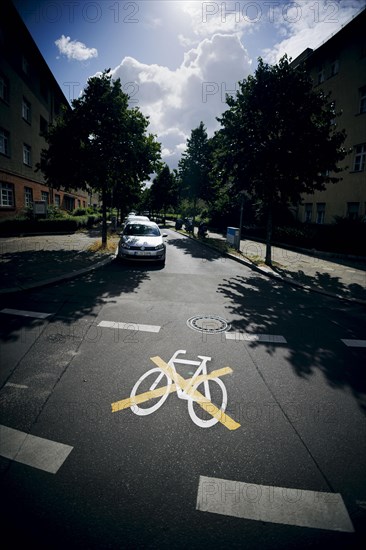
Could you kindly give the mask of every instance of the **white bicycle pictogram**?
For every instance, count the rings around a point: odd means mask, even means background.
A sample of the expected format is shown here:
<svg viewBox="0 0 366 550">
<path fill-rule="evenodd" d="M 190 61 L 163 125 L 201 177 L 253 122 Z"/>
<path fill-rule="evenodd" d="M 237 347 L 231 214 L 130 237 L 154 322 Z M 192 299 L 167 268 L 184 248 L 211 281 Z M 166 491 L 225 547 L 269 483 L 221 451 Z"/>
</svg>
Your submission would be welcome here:
<svg viewBox="0 0 366 550">
<path fill-rule="evenodd" d="M 198 426 L 204 428 L 209 428 L 219 422 L 219 418 L 214 416 L 208 420 L 204 420 L 197 415 L 194 409 L 194 403 L 198 400 L 196 392 L 203 383 L 203 392 L 199 392 L 203 395 L 206 402 L 211 402 L 211 395 L 210 384 L 214 383 L 218 385 L 221 391 L 221 404 L 217 404 L 218 409 L 224 414 L 227 406 L 227 391 L 225 386 L 221 379 L 217 377 L 208 378 L 207 363 L 211 361 L 211 357 L 203 356 L 198 356 L 199 361 L 195 360 L 189 360 L 185 358 L 178 358 L 179 355 L 185 355 L 187 350 L 177 350 L 168 362 L 174 374 L 177 374 L 176 365 L 196 366 L 197 368 L 189 382 L 189 388 L 188 393 L 182 389 L 177 381 L 178 377 L 174 376 L 174 380 L 165 372 L 159 368 L 153 368 L 142 375 L 133 387 L 130 395 L 130 399 L 133 404 L 130 407 L 134 414 L 142 416 L 148 415 L 159 409 L 164 403 L 169 395 L 173 390 L 172 386 L 175 384 L 175 390 L 179 399 L 183 399 L 188 401 L 188 412 L 193 422 Z M 161 388 L 158 401 L 149 407 L 143 407 L 139 404 L 133 403 L 134 399 L 139 393 L 139 386 L 148 378 L 152 379 L 151 386 L 148 382 L 149 392 L 156 392 Z M 165 387 L 160 385 L 165 382 Z"/>
</svg>

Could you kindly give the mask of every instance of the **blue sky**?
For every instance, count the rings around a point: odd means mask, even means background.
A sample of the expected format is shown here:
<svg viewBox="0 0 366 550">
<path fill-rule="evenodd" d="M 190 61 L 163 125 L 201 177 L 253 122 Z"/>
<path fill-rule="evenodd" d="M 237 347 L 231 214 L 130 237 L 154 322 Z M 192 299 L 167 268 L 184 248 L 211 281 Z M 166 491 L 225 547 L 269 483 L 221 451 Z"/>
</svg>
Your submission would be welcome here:
<svg viewBox="0 0 366 550">
<path fill-rule="evenodd" d="M 139 107 L 150 119 L 150 130 L 162 144 L 163 159 L 171 168 L 175 168 L 192 130 L 203 121 L 210 136 L 219 127 L 216 119 L 226 108 L 225 93 L 233 93 L 238 82 L 256 70 L 258 56 L 270 63 L 276 63 L 285 52 L 293 59 L 308 47 L 315 49 L 336 32 L 365 6 L 366 0 L 270 0 L 244 1 L 119 0 L 12 0 L 69 102 L 80 94 L 89 77 L 110 67 L 114 77 L 119 77 L 125 91 L 129 94 L 131 107 Z"/>
</svg>

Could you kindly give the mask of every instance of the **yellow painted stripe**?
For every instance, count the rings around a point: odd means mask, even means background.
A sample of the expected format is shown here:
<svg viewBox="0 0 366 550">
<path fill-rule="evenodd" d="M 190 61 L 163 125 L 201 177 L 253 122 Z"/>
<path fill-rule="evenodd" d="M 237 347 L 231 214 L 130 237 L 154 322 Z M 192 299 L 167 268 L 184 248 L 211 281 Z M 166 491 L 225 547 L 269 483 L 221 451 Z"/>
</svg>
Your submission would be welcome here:
<svg viewBox="0 0 366 550">
<path fill-rule="evenodd" d="M 230 430 L 234 430 L 240 427 L 240 424 L 238 423 L 217 407 L 202 394 L 196 390 L 192 391 L 191 382 L 191 378 L 188 382 L 176 372 L 158 356 L 150 358 L 150 359 L 173 380 L 178 385 L 193 399 L 209 414 L 214 417 L 226 427 Z"/>
<path fill-rule="evenodd" d="M 142 393 L 132 398 L 129 398 L 112 403 L 112 412 L 116 412 L 124 409 L 129 408 L 134 405 L 142 403 L 154 398 L 160 397 L 165 394 L 166 390 L 166 386 L 160 388 Z M 173 383 L 169 389 L 169 393 L 176 391 L 176 385 Z"/>
<path fill-rule="evenodd" d="M 133 398 L 128 398 L 115 402 L 111 404 L 112 409 L 112 413 L 129 408 L 135 404 L 139 404 L 147 401 L 154 398 L 160 397 L 165 394 L 167 386 L 165 386 L 160 388 L 153 390 L 137 395 Z M 203 381 L 219 377 L 230 373 L 233 371 L 228 367 L 226 367 L 212 372 L 207 375 L 201 375 L 196 378 L 195 385 Z M 176 385 L 172 383 L 169 389 L 169 393 L 176 391 Z M 188 379 L 184 381 L 188 383 L 193 379 Z"/>
</svg>

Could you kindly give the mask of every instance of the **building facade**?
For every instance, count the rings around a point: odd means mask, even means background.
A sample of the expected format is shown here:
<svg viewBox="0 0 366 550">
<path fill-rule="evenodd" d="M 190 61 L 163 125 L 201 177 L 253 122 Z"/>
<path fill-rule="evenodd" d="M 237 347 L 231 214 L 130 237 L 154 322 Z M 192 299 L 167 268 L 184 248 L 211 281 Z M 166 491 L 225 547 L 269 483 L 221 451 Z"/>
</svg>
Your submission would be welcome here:
<svg viewBox="0 0 366 550">
<path fill-rule="evenodd" d="M 366 32 L 366 9 L 363 9 L 360 13 L 316 50 L 307 49 L 291 63 L 295 66 L 303 62 L 312 77 L 315 87 L 331 93 L 330 99 L 335 103 L 335 111 L 341 113 L 334 121 L 339 129 L 345 129 L 347 135 L 344 146 L 349 153 L 339 166 L 342 171 L 335 176 L 343 178 L 338 183 L 328 184 L 326 190 L 303 196 L 302 203 L 296 210 L 297 219 L 303 222 L 323 224 L 333 223 L 336 217 L 361 218 L 366 220 Z M 310 157 L 306 162 L 312 162 Z"/>
<path fill-rule="evenodd" d="M 20 214 L 40 200 L 69 212 L 78 207 L 87 207 L 93 200 L 85 191 L 69 192 L 55 190 L 47 185 L 41 171 L 36 171 L 36 165 L 40 160 L 41 150 L 47 146 L 43 134 L 61 111 L 61 106 L 71 109 L 67 100 L 17 11 L 10 0 L 2 0 L 0 4 L 0 218 L 11 217 Z"/>
</svg>

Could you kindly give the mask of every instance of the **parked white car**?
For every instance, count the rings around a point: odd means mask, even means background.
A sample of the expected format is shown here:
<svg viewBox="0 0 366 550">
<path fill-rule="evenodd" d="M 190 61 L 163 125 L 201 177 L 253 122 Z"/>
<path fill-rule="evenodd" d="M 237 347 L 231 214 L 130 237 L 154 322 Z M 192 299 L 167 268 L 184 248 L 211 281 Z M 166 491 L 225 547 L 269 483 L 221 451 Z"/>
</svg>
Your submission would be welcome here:
<svg viewBox="0 0 366 550">
<path fill-rule="evenodd" d="M 126 260 L 147 261 L 156 261 L 165 266 L 166 252 L 166 246 L 164 240 L 167 234 L 162 234 L 158 225 L 154 222 L 147 220 L 138 220 L 134 219 L 127 222 L 121 234 L 118 250 L 118 258 Z"/>
<path fill-rule="evenodd" d="M 148 217 L 146 216 L 138 215 L 134 214 L 130 214 L 125 218 L 124 223 L 125 225 L 130 222 L 135 221 L 150 221 Z"/>
</svg>

